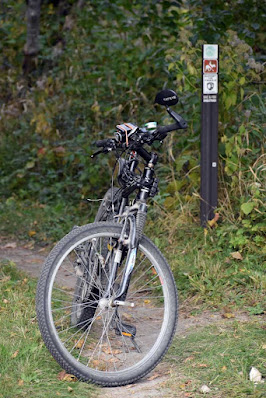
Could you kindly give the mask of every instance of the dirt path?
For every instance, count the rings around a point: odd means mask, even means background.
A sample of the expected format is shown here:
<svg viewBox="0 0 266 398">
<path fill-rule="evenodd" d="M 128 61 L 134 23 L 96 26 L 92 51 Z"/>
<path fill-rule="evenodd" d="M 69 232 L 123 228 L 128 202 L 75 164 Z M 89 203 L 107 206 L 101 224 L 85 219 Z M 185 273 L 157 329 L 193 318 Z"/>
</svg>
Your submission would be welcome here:
<svg viewBox="0 0 266 398">
<path fill-rule="evenodd" d="M 178 397 L 177 392 L 174 393 L 167 388 L 167 382 L 171 373 L 171 368 L 169 364 L 161 363 L 156 367 L 154 371 L 149 374 L 139 382 L 133 385 L 129 385 L 124 387 L 110 388 L 103 388 L 100 393 L 100 398 L 150 398 L 158 397 L 163 398 Z M 0 236 L 0 260 L 9 260 L 15 263 L 19 268 L 33 276 L 38 278 L 43 263 L 49 251 L 48 249 L 33 247 L 33 244 L 12 241 L 11 242 Z M 181 310 L 177 331 L 179 335 L 185 335 L 196 330 L 197 328 L 222 321 L 221 314 L 204 311 L 201 315 L 187 317 Z M 248 319 L 247 314 L 237 314 L 235 319 L 243 321 Z M 183 397 L 182 393 L 179 397 Z"/>
</svg>

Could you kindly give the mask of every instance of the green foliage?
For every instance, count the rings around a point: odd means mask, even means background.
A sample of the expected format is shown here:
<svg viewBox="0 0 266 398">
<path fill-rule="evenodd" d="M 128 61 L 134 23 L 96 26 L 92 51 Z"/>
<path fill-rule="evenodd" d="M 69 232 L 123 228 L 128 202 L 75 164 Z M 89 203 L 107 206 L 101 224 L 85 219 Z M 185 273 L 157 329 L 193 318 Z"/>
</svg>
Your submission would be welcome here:
<svg viewBox="0 0 266 398">
<path fill-rule="evenodd" d="M 263 131 L 263 119 L 265 115 L 265 108 L 263 104 L 261 82 L 264 69 L 263 65 L 252 57 L 252 48 L 245 42 L 239 39 L 236 33 L 229 30 L 220 40 L 220 87 L 219 130 L 220 142 L 219 146 L 220 160 L 220 207 L 219 211 L 222 216 L 233 224 L 234 235 L 227 239 L 230 229 L 228 225 L 220 227 L 218 234 L 224 238 L 220 240 L 220 244 L 228 244 L 233 248 L 255 250 L 263 245 L 264 241 L 263 237 L 262 218 L 265 213 L 265 207 L 262 199 L 265 192 L 265 176 L 263 176 L 265 160 L 264 150 L 265 144 L 265 137 Z M 176 79 L 180 84 L 179 89 L 182 93 L 182 97 L 191 96 L 191 91 L 193 87 L 199 92 L 201 83 L 201 75 L 197 72 L 201 67 L 201 47 L 204 42 L 198 41 L 194 46 L 190 41 L 193 29 L 189 25 L 180 32 L 183 42 L 182 51 L 172 49 L 168 50 L 169 71 L 175 73 Z M 198 149 L 196 137 L 200 137 L 198 128 L 192 137 L 193 125 L 199 123 L 200 105 L 199 97 L 192 108 L 193 121 L 187 145 L 183 145 L 181 153 L 175 162 L 177 166 L 175 180 L 183 178 L 182 182 L 193 177 L 191 186 L 182 183 L 181 191 L 185 187 L 186 199 L 188 188 L 193 194 L 199 190 L 199 178 L 194 177 L 199 171 L 195 166 L 193 153 Z M 187 163 L 184 170 L 185 159 Z M 167 198 L 168 203 L 171 198 Z"/>
<path fill-rule="evenodd" d="M 264 211 L 262 199 L 265 192 L 263 186 L 264 157 L 262 128 L 265 111 L 262 87 L 263 59 L 263 9 L 261 4 L 252 0 L 243 0 L 231 3 L 192 0 L 155 2 L 119 0 L 112 2 L 102 0 L 88 4 L 81 9 L 75 1 L 62 1 L 60 8 L 47 1 L 42 5 L 41 16 L 40 52 L 35 70 L 26 78 L 22 76 L 23 48 L 26 37 L 26 26 L 24 22 L 26 7 L 24 0 L 11 1 L 3 0 L 0 12 L 0 35 L 2 63 L 0 81 L 0 103 L 1 107 L 0 130 L 0 193 L 5 199 L 13 197 L 15 201 L 29 200 L 48 205 L 60 202 L 76 206 L 81 198 L 101 196 L 108 185 L 114 161 L 104 156 L 92 161 L 90 157 L 93 140 L 111 135 L 117 123 L 129 120 L 139 125 L 153 119 L 163 124 L 170 121 L 161 110 L 152 106 L 155 93 L 164 86 L 175 88 L 182 99 L 176 109 L 189 121 L 189 129 L 178 136 L 173 134 L 164 147 L 160 149 L 162 165 L 158 173 L 161 178 L 161 195 L 155 199 L 170 212 L 177 208 L 189 219 L 197 220 L 199 209 L 199 187 L 200 183 L 199 154 L 200 132 L 201 46 L 206 40 L 220 42 L 220 115 L 219 130 L 220 176 L 219 211 L 225 223 L 218 228 L 219 245 L 241 250 L 259 251 L 263 244 L 262 218 Z"/>
</svg>

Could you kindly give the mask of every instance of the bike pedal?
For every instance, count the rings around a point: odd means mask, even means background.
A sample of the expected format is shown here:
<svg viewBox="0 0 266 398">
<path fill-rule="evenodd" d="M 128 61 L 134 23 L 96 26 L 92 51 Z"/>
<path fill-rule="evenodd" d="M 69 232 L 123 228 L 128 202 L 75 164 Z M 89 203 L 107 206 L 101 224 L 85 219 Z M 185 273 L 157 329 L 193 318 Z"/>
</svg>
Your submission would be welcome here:
<svg viewBox="0 0 266 398">
<path fill-rule="evenodd" d="M 136 327 L 122 322 L 119 324 L 119 328 L 118 325 L 115 329 L 115 331 L 117 335 L 121 335 L 132 338 L 134 339 L 136 335 Z"/>
<path fill-rule="evenodd" d="M 136 332 L 136 327 L 128 324 L 124 323 L 121 322 L 118 329 L 118 327 L 115 328 L 116 335 L 122 335 L 131 339 L 132 343 L 137 351 L 139 352 L 137 353 L 141 353 L 141 350 L 135 340 Z"/>
</svg>

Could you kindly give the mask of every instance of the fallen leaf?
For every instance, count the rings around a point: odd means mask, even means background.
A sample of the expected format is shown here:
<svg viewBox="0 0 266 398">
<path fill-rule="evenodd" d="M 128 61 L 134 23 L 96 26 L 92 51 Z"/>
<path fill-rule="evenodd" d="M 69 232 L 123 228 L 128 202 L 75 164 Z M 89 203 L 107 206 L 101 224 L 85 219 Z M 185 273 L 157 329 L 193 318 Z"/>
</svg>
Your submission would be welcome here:
<svg viewBox="0 0 266 398">
<path fill-rule="evenodd" d="M 77 380 L 77 379 L 74 375 L 70 374 L 66 374 L 63 379 L 63 381 L 74 382 L 78 381 Z"/>
<path fill-rule="evenodd" d="M 180 384 L 179 387 L 180 389 L 184 390 L 186 388 L 185 384 Z"/>
<path fill-rule="evenodd" d="M 32 241 L 28 243 L 23 246 L 23 248 L 27 249 L 31 249 L 29 250 L 33 249 L 33 248 L 35 244 L 35 243 L 36 242 Z"/>
<path fill-rule="evenodd" d="M 184 360 L 184 362 L 188 362 L 196 358 L 194 356 L 190 356 L 188 357 Z"/>
<path fill-rule="evenodd" d="M 79 349 L 82 348 L 83 345 L 85 340 L 83 339 L 79 340 L 76 340 L 75 343 L 76 343 L 75 348 Z"/>
<path fill-rule="evenodd" d="M 213 219 L 208 221 L 209 226 L 211 227 L 215 226 L 215 225 L 219 218 L 219 214 L 217 213 L 215 213 L 215 215 Z"/>
<path fill-rule="evenodd" d="M 63 381 L 77 381 L 77 379 L 74 375 L 66 373 L 65 369 L 64 371 L 63 369 L 62 371 L 58 373 L 57 378 L 58 380 Z"/>
<path fill-rule="evenodd" d="M 266 349 L 266 344 L 263 344 L 262 347 L 262 349 Z"/>
<path fill-rule="evenodd" d="M 225 367 L 224 365 L 221 370 L 223 372 L 225 372 L 227 369 L 226 365 Z"/>
<path fill-rule="evenodd" d="M 98 370 L 106 370 L 106 366 L 102 361 L 98 360 L 92 360 L 91 362 L 94 367 Z"/>
<path fill-rule="evenodd" d="M 24 384 L 24 380 L 20 379 L 18 381 L 18 385 L 21 386 L 25 385 Z"/>
<path fill-rule="evenodd" d="M 209 393 L 211 390 L 207 385 L 203 385 L 200 389 L 199 391 L 201 391 L 199 392 L 206 394 L 204 393 Z"/>
<path fill-rule="evenodd" d="M 234 318 L 235 318 L 235 315 L 233 313 L 227 312 L 221 315 L 223 316 L 221 317 L 229 319 Z"/>
<path fill-rule="evenodd" d="M 10 280 L 11 278 L 9 275 L 7 276 L 5 276 L 1 279 L 0 280 L 1 283 L 4 283 Z"/>
<path fill-rule="evenodd" d="M 155 373 L 151 376 L 146 379 L 149 381 L 151 381 L 161 376 L 161 374 L 157 372 L 158 373 Z"/>
<path fill-rule="evenodd" d="M 29 232 L 28 230 L 28 235 L 31 237 L 35 235 L 36 235 L 36 231 L 32 230 L 30 230 Z"/>
<path fill-rule="evenodd" d="M 259 370 L 254 367 L 252 367 L 249 374 L 249 379 L 255 383 L 262 383 L 265 381 L 263 380 L 262 379 L 262 375 L 259 371 Z"/>
<path fill-rule="evenodd" d="M 16 358 L 19 352 L 19 350 L 16 350 L 11 356 L 11 358 Z"/>
<path fill-rule="evenodd" d="M 149 304 L 150 302 L 150 300 L 146 299 L 144 301 L 145 304 Z"/>
<path fill-rule="evenodd" d="M 234 252 L 231 252 L 230 254 L 234 259 L 243 260 L 243 258 L 240 252 L 238 251 Z"/>
<path fill-rule="evenodd" d="M 57 378 L 59 380 L 63 380 L 64 376 L 66 375 L 66 371 L 64 370 L 62 370 L 62 371 L 58 373 Z"/>
<path fill-rule="evenodd" d="M 69 392 L 72 392 L 73 390 L 74 389 L 68 386 L 67 389 Z"/>
<path fill-rule="evenodd" d="M 17 246 L 16 242 L 12 242 L 8 243 L 1 248 L 6 249 L 4 248 L 8 249 L 6 248 L 12 248 L 12 249 L 17 247 Z"/>
<path fill-rule="evenodd" d="M 192 365 L 193 367 L 202 368 L 206 368 L 209 366 L 207 364 L 201 363 L 200 364 L 196 364 Z"/>
<path fill-rule="evenodd" d="M 113 357 L 107 361 L 110 363 L 115 363 L 119 362 L 119 359 L 114 357 Z"/>
<path fill-rule="evenodd" d="M 3 299 L 3 303 L 7 304 L 8 303 L 10 302 L 6 299 Z"/>
<path fill-rule="evenodd" d="M 122 353 L 122 351 L 118 349 L 111 349 L 111 347 L 105 347 L 101 350 L 106 354 L 111 355 L 117 355 Z"/>
</svg>

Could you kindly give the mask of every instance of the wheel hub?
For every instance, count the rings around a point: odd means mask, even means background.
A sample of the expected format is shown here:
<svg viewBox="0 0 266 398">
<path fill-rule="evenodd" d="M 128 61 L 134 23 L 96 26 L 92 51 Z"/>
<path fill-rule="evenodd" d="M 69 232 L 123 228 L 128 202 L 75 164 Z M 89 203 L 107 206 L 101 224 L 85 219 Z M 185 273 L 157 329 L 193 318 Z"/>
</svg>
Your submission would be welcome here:
<svg viewBox="0 0 266 398">
<path fill-rule="evenodd" d="M 111 299 L 103 298 L 99 300 L 99 305 L 100 309 L 107 309 L 112 307 L 112 301 Z"/>
</svg>

